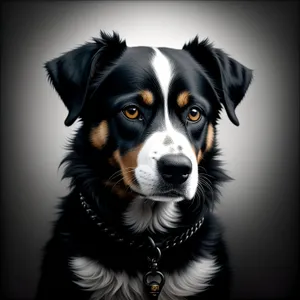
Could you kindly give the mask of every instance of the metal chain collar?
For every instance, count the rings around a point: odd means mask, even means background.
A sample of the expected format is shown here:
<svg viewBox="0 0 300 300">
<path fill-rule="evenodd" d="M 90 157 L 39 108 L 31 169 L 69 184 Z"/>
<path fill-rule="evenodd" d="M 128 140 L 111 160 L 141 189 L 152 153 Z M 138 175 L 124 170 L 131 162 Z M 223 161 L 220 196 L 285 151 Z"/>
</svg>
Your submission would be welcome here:
<svg viewBox="0 0 300 300">
<path fill-rule="evenodd" d="M 122 243 L 123 242 L 127 243 L 130 246 L 139 249 L 144 248 L 147 244 L 149 247 L 149 240 L 142 240 L 137 238 L 133 239 L 128 238 L 115 231 L 112 227 L 106 226 L 102 220 L 98 217 L 89 204 L 85 201 L 85 197 L 80 193 L 79 195 L 81 204 L 89 216 L 97 226 L 111 238 L 116 242 Z M 174 237 L 166 240 L 160 243 L 154 243 L 155 247 L 160 249 L 162 251 L 176 246 L 181 244 L 187 240 L 197 232 L 203 223 L 204 219 L 203 216 L 200 220 L 181 234 Z"/>
</svg>

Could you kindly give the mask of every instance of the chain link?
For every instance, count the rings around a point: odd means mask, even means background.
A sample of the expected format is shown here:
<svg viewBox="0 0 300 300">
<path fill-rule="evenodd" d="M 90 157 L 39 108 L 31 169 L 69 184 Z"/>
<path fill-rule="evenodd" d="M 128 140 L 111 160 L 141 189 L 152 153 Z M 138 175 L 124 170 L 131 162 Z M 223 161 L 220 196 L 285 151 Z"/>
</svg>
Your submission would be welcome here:
<svg viewBox="0 0 300 300">
<path fill-rule="evenodd" d="M 90 205 L 85 201 L 85 197 L 80 193 L 80 201 L 82 206 L 85 210 L 88 215 L 97 226 L 111 238 L 120 243 L 123 242 L 127 243 L 129 246 L 134 247 L 138 249 L 145 247 L 148 241 L 144 240 L 139 242 L 137 239 L 132 240 L 120 235 L 120 234 L 112 228 L 105 225 L 103 221 L 96 214 L 92 209 Z M 192 236 L 199 230 L 202 225 L 204 221 L 204 216 L 198 222 L 188 229 L 183 233 L 174 237 L 175 238 L 165 240 L 164 242 L 156 244 L 161 251 L 174 247 L 181 244 L 187 240 Z"/>
</svg>

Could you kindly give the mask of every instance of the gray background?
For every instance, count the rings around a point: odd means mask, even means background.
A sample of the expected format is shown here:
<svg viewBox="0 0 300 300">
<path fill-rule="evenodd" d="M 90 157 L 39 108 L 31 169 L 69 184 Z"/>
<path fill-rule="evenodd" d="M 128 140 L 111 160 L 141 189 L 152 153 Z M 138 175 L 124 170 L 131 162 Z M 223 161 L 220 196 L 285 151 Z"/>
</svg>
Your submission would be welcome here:
<svg viewBox="0 0 300 300">
<path fill-rule="evenodd" d="M 298 269 L 299 209 L 297 184 L 299 177 L 298 153 L 299 149 L 299 90 L 298 13 L 299 5 L 295 2 L 163 2 L 98 2 L 10 3 L 2 4 L 1 103 L 1 176 L 1 288 L 4 296 L 12 298 L 29 299 L 33 296 L 37 283 L 41 258 L 41 248 L 49 237 L 58 198 L 66 194 L 68 181 L 61 182 L 62 169 L 58 171 L 58 166 L 65 152 L 66 139 L 78 125 L 66 128 L 63 123 L 68 112 L 46 79 L 42 63 L 89 40 L 93 36 L 98 37 L 100 29 L 110 32 L 116 29 L 127 41 L 128 46 L 142 45 L 180 48 L 198 33 L 200 38 L 208 38 L 237 60 L 254 70 L 255 78 L 244 100 L 236 110 L 241 126 L 235 127 L 224 114 L 219 126 L 219 143 L 222 149 L 225 167 L 236 181 L 226 184 L 222 190 L 222 199 L 216 211 L 221 217 L 224 223 L 235 276 L 233 298 L 238 299 L 265 299 L 286 298 L 296 285 L 296 274 Z"/>
</svg>

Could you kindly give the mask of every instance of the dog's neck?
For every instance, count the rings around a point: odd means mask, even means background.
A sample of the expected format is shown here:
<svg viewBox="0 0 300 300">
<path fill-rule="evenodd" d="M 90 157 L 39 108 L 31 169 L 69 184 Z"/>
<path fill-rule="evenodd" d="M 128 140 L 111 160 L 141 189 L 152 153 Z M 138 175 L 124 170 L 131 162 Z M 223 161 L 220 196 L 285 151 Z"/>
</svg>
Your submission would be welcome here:
<svg viewBox="0 0 300 300">
<path fill-rule="evenodd" d="M 92 205 L 88 204 L 84 196 L 80 192 L 79 197 L 82 206 L 86 213 L 89 217 L 100 229 L 103 232 L 113 240 L 119 243 L 123 242 L 130 246 L 138 248 L 151 246 L 149 244 L 149 238 L 152 242 L 150 243 L 154 247 L 160 247 L 163 251 L 169 248 L 180 244 L 184 242 L 192 236 L 199 230 L 202 225 L 204 221 L 204 217 L 202 217 L 194 224 L 188 228 L 183 230 L 178 234 L 174 236 L 170 236 L 166 239 L 163 240 L 156 243 L 150 235 L 150 234 L 145 233 L 146 229 L 139 228 L 135 233 L 139 233 L 138 240 L 136 236 L 131 234 L 126 236 L 120 232 L 116 231 L 115 227 L 109 227 L 101 217 L 92 209 Z M 152 227 L 152 234 L 157 242 L 157 232 L 159 231 L 161 232 L 165 230 L 159 230 L 161 228 Z M 135 217 L 134 222 L 142 222 Z M 160 222 L 159 226 L 162 226 L 163 221 Z M 147 205 L 155 206 L 150 204 L 149 204 Z M 167 228 L 164 229 L 167 231 Z"/>
</svg>

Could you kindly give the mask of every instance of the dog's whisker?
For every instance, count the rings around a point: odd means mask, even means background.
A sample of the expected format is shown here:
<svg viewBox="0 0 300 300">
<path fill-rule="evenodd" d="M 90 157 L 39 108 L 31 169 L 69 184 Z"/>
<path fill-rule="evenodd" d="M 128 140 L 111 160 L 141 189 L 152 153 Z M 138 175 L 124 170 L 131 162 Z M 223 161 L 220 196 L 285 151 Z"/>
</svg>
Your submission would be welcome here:
<svg viewBox="0 0 300 300">
<path fill-rule="evenodd" d="M 115 172 L 107 179 L 109 180 L 113 179 L 116 175 L 117 176 L 122 173 L 122 170 L 119 170 Z"/>
<path fill-rule="evenodd" d="M 115 183 L 111 188 L 111 190 L 115 190 L 114 189 L 119 183 L 123 181 L 123 178 L 122 178 L 116 182 Z"/>
<path fill-rule="evenodd" d="M 123 179 L 123 175 L 125 175 L 133 171 L 131 170 L 124 171 L 127 169 L 123 169 L 123 170 L 118 171 L 118 174 L 114 173 L 114 176 L 111 176 L 108 181 L 112 181 L 110 180 L 115 179 L 119 177 L 120 176 L 122 176 Z"/>
<path fill-rule="evenodd" d="M 209 190 L 210 194 L 211 198 L 212 196 L 212 200 L 213 202 L 215 198 L 215 194 L 213 190 L 212 185 L 210 181 L 208 182 L 203 178 L 200 175 L 199 180 L 199 185 L 203 185 L 203 187 L 205 187 Z"/>
<path fill-rule="evenodd" d="M 200 179 L 199 180 L 197 188 L 197 192 L 198 191 L 200 192 L 202 197 L 200 198 L 203 199 L 205 205 L 206 203 L 208 206 L 208 201 L 206 196 L 204 188 L 201 183 L 202 183 Z"/>
<path fill-rule="evenodd" d="M 115 187 L 117 185 L 124 180 L 124 176 L 128 174 L 133 173 L 134 169 L 135 168 L 130 168 L 130 170 L 125 171 L 127 172 L 122 172 L 122 178 L 120 179 L 116 182 L 115 183 L 112 187 L 111 189 L 113 190 Z M 128 167 L 127 169 L 129 169 Z"/>
<path fill-rule="evenodd" d="M 206 187 L 211 190 L 212 188 L 212 187 L 211 183 L 207 181 L 203 178 L 199 178 L 200 183 L 204 185 Z"/>
<path fill-rule="evenodd" d="M 202 169 L 207 175 L 207 170 L 203 167 L 204 166 L 198 165 L 198 169 Z"/>
<path fill-rule="evenodd" d="M 137 183 L 137 179 L 134 177 L 132 181 L 132 185 L 133 184 Z M 129 184 L 126 188 L 125 192 L 128 192 L 129 189 L 131 189 L 131 187 Z"/>
<path fill-rule="evenodd" d="M 198 168 L 199 169 L 203 169 L 201 170 L 205 171 L 198 174 L 201 175 L 209 177 L 214 178 L 214 176 L 210 175 L 206 169 L 207 168 L 203 168 L 205 167 L 199 165 Z"/>
<path fill-rule="evenodd" d="M 123 170 L 121 169 L 112 174 L 108 179 L 108 181 L 114 179 L 114 178 L 119 176 L 122 175 L 123 172 L 128 170 L 129 169 L 135 169 L 131 167 L 126 167 L 128 168 L 124 168 Z"/>
<path fill-rule="evenodd" d="M 205 196 L 202 186 L 201 187 L 200 183 L 198 183 L 197 188 L 197 190 L 196 190 L 198 193 L 200 197 L 201 200 L 203 197 L 203 200 L 205 200 Z"/>
<path fill-rule="evenodd" d="M 201 176 L 200 174 L 199 178 L 203 181 L 207 183 L 208 185 L 212 187 L 213 186 L 212 181 L 208 178 L 204 176 Z"/>
</svg>

